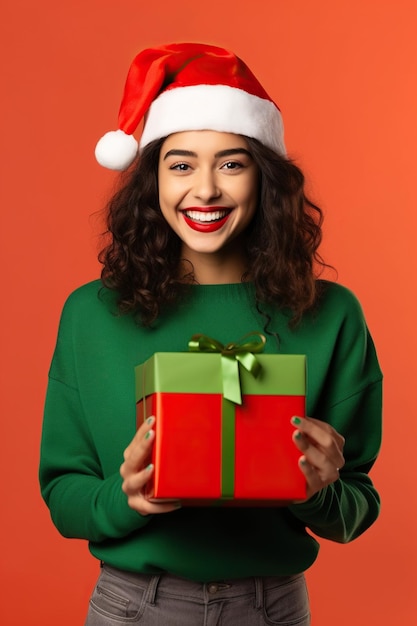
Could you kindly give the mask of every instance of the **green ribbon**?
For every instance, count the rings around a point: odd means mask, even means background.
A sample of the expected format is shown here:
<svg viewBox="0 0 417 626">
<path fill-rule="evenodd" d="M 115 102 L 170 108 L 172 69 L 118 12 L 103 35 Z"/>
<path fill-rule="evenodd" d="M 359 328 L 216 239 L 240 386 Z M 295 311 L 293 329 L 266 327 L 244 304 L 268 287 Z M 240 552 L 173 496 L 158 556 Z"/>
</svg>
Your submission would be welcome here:
<svg viewBox="0 0 417 626">
<path fill-rule="evenodd" d="M 202 334 L 194 334 L 188 344 L 189 351 L 194 352 L 213 352 L 221 354 L 222 379 L 223 387 L 223 397 L 227 400 L 240 405 L 242 404 L 240 379 L 239 372 L 239 363 L 251 374 L 256 378 L 259 374 L 261 370 L 261 366 L 254 354 L 262 352 L 266 342 L 266 338 L 260 333 L 255 331 L 244 335 L 241 339 L 236 342 L 232 342 L 225 345 L 217 340 Z"/>
<path fill-rule="evenodd" d="M 221 439 L 222 443 L 221 460 L 222 467 L 221 476 L 221 500 L 234 498 L 235 446 L 235 404 L 242 404 L 239 370 L 239 363 L 256 378 L 261 370 L 261 365 L 253 354 L 263 351 L 267 339 L 260 333 L 255 331 L 247 334 L 237 341 L 225 345 L 215 339 L 203 334 L 193 335 L 188 345 L 191 352 L 213 352 L 221 354 L 222 379 L 223 386 Z"/>
</svg>

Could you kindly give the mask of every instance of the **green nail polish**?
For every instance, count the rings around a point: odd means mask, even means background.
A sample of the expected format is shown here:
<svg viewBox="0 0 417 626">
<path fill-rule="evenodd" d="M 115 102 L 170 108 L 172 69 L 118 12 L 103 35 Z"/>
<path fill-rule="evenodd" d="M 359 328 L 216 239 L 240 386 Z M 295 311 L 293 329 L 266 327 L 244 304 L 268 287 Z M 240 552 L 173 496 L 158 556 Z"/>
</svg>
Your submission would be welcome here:
<svg viewBox="0 0 417 626">
<path fill-rule="evenodd" d="M 147 440 L 149 439 L 151 435 L 151 431 L 149 431 L 145 434 L 144 439 Z"/>
<path fill-rule="evenodd" d="M 298 417 L 292 417 L 292 420 L 291 420 L 294 425 L 300 425 L 301 423 L 301 419 Z"/>
<path fill-rule="evenodd" d="M 151 424 L 153 423 L 154 419 L 152 416 L 150 417 L 148 417 L 146 421 L 146 423 L 150 425 Z"/>
<path fill-rule="evenodd" d="M 300 431 L 297 431 L 295 434 L 295 439 L 300 440 L 302 437 L 302 435 Z"/>
<path fill-rule="evenodd" d="M 153 468 L 154 466 L 151 462 L 146 468 L 147 471 L 151 471 Z"/>
</svg>

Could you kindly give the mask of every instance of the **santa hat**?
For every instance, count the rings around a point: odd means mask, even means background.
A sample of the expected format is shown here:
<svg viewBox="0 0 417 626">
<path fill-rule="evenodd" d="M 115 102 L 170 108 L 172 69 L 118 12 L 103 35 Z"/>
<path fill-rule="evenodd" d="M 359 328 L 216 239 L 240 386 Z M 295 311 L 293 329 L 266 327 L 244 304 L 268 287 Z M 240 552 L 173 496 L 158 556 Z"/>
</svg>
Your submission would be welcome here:
<svg viewBox="0 0 417 626">
<path fill-rule="evenodd" d="M 127 78 L 123 97 L 119 112 L 119 129 L 105 134 L 97 143 L 95 154 L 98 162 L 105 167 L 116 170 L 126 169 L 133 161 L 139 151 L 152 141 L 177 132 L 197 130 L 210 130 L 233 133 L 255 138 L 278 153 L 285 154 L 282 118 L 278 108 L 243 61 L 231 52 L 219 47 L 196 43 L 179 43 L 143 50 L 133 60 Z M 143 119 L 144 124 L 139 146 L 133 134 Z"/>
</svg>

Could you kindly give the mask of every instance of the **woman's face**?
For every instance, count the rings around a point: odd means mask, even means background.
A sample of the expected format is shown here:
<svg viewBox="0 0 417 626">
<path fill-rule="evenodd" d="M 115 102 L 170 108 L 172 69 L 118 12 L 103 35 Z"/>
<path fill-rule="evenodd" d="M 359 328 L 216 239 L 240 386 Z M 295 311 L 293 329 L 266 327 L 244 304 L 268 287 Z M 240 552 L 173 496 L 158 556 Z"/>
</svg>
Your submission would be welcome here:
<svg viewBox="0 0 417 626">
<path fill-rule="evenodd" d="M 222 252 L 227 248 L 239 246 L 239 237 L 246 229 L 256 212 L 258 192 L 258 169 L 250 153 L 246 140 L 239 135 L 212 131 L 187 131 L 170 135 L 162 145 L 159 160 L 158 176 L 160 208 L 165 219 L 183 242 L 183 254 L 191 253 L 194 258 L 196 254 L 214 254 Z"/>
</svg>

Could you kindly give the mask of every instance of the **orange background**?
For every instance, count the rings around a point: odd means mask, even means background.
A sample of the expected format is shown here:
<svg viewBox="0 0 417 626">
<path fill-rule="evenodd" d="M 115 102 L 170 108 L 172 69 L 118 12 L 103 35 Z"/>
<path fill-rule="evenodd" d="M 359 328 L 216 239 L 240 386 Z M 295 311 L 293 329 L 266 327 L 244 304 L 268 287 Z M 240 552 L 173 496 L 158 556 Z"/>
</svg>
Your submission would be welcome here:
<svg viewBox="0 0 417 626">
<path fill-rule="evenodd" d="M 384 443 L 381 458 L 371 473 L 383 497 L 381 519 L 362 537 L 346 547 L 323 541 L 318 562 L 308 572 L 314 626 L 374 626 L 414 623 L 416 612 L 416 399 L 416 219 L 415 196 L 417 130 L 416 116 L 417 8 L 415 0 L 316 0 L 247 2 L 157 0 L 153 2 L 105 0 L 37 1 L 3 0 L 1 15 L 2 75 L 1 194 L 2 341 L 1 346 L 2 489 L 0 590 L 3 595 L 1 622 L 8 626 L 28 624 L 48 626 L 82 625 L 98 567 L 84 542 L 60 538 L 39 495 L 37 481 L 38 453 L 46 378 L 63 301 L 72 289 L 98 275 L 96 256 L 101 220 L 95 213 L 101 209 L 116 177 L 95 164 L 93 151 L 96 140 L 115 125 L 124 79 L 131 59 L 142 47 L 182 40 L 204 41 L 231 48 L 244 58 L 283 110 L 288 151 L 305 169 L 314 197 L 326 212 L 324 255 L 339 271 L 339 281 L 353 289 L 362 302 L 386 378 Z"/>
</svg>

